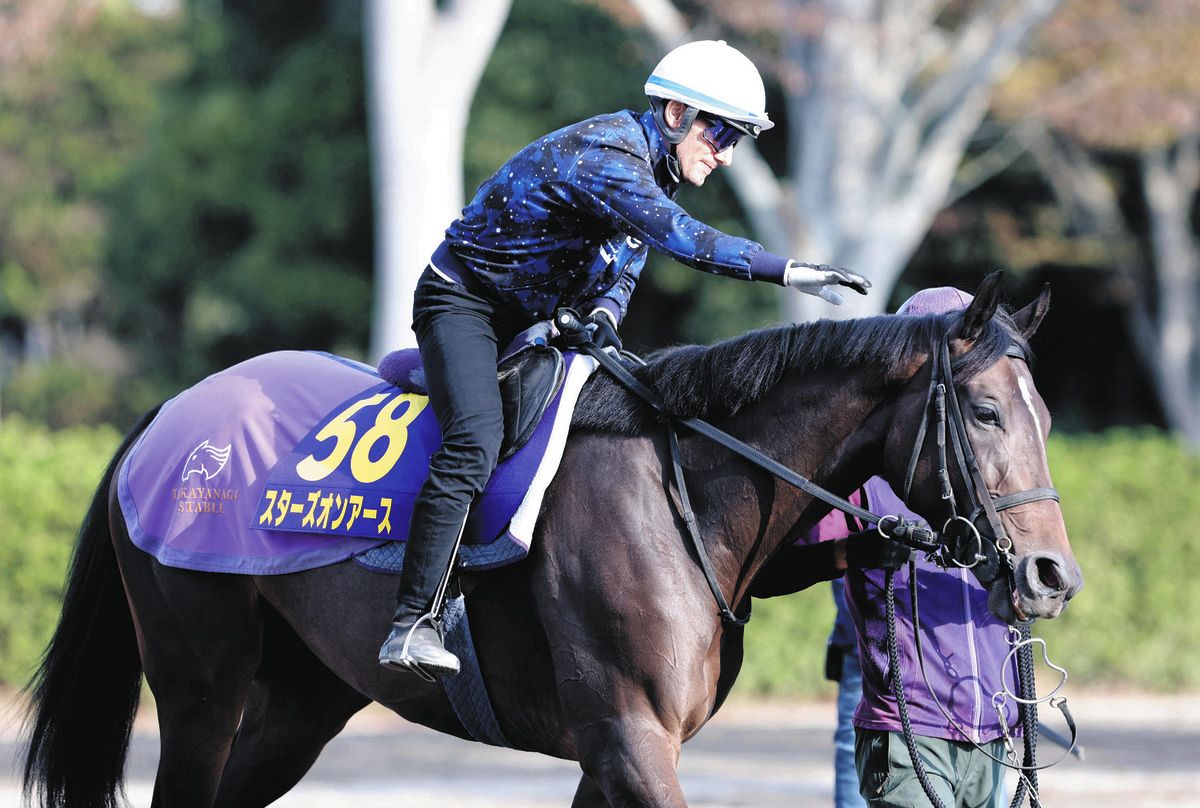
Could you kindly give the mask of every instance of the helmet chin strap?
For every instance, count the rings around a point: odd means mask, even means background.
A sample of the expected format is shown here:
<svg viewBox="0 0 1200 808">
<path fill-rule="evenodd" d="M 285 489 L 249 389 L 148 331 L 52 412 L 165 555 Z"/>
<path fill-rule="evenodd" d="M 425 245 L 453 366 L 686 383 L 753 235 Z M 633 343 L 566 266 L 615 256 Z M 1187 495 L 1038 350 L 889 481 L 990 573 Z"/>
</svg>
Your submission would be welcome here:
<svg viewBox="0 0 1200 808">
<path fill-rule="evenodd" d="M 682 183 L 681 167 L 677 158 L 673 152 L 675 146 L 672 146 L 672 152 L 668 154 L 665 162 L 672 181 L 677 184 Z"/>
</svg>

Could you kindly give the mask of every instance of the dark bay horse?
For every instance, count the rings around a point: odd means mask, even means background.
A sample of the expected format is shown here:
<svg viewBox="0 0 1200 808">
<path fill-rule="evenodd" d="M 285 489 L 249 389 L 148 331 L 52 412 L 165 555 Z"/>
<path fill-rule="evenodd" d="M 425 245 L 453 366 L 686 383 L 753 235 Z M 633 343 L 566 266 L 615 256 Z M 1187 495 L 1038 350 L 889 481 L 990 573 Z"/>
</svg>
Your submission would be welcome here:
<svg viewBox="0 0 1200 808">
<path fill-rule="evenodd" d="M 57 630 L 33 683 L 25 786 L 47 806 L 115 806 L 143 672 L 156 698 L 162 745 L 154 793 L 155 806 L 262 806 L 291 789 L 353 714 L 374 699 L 412 722 L 468 738 L 440 686 L 382 669 L 375 659 L 392 611 L 396 580 L 349 562 L 288 575 L 238 576 L 165 567 L 131 543 L 112 489 L 122 455 L 151 418 L 147 416 L 114 458 L 81 529 Z M 653 413 L 606 377 L 590 381 L 556 479 L 547 493 L 530 556 L 517 564 L 471 577 L 467 605 L 479 660 L 502 732 L 514 747 L 579 761 L 583 772 L 575 806 L 684 806 L 676 771 L 681 746 L 714 714 L 731 688 L 741 663 L 742 628 L 726 626 L 684 537 L 684 525 L 666 480 L 667 441 Z M 837 494 L 846 494 L 880 470 L 898 491 L 906 477 L 930 379 L 930 353 L 940 335 L 949 333 L 958 395 L 987 486 L 995 496 L 1051 485 L 1044 448 L 1050 421 L 1024 362 L 1005 356 L 1010 345 L 1025 347 L 1048 305 L 1048 293 L 1012 316 L 997 308 L 997 277 L 984 282 L 971 307 L 958 314 L 819 323 L 754 332 L 715 346 L 671 349 L 639 372 L 680 415 L 705 418 Z M 682 453 L 701 530 L 722 590 L 734 606 L 746 604 L 750 582 L 797 530 L 812 524 L 829 509 L 701 437 L 684 435 Z M 993 582 L 993 610 L 1005 619 L 1056 615 L 1081 584 L 1057 501 L 1041 500 L 1004 511 L 1003 522 L 1014 544 L 1015 576 Z M 947 516 L 934 476 L 934 449 L 926 447 L 917 466 L 910 504 L 936 525 Z"/>
</svg>

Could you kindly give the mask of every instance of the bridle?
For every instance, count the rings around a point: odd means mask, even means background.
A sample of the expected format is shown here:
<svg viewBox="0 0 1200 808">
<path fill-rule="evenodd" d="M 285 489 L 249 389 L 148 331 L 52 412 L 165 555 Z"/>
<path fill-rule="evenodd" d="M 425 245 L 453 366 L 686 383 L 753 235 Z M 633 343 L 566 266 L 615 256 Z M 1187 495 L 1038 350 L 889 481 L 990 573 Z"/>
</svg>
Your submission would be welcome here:
<svg viewBox="0 0 1200 808">
<path fill-rule="evenodd" d="M 983 480 L 955 391 L 948 331 L 940 336 L 933 351 L 929 390 L 906 474 L 903 500 L 908 501 L 917 465 L 927 437 L 927 425 L 933 421 L 938 461 L 937 474 L 950 515 L 941 531 L 942 541 L 928 549 L 927 558 L 945 569 L 952 565 L 971 570 L 982 562 L 985 567 L 972 570 L 985 589 L 1004 573 L 1010 593 L 1016 585 L 1012 544 L 999 517 L 999 512 L 1033 502 L 1050 499 L 1059 501 L 1058 491 L 1051 487 L 1037 487 L 994 498 Z M 1065 698 L 1057 695 L 1067 680 L 1067 671 L 1049 661 L 1043 639 L 1031 637 L 1028 620 L 1010 631 L 1010 651 L 1002 664 L 1002 691 L 993 695 L 992 703 L 999 717 L 1004 745 L 1011 761 L 1018 759 L 1003 707 L 1007 698 L 1017 702 L 1025 739 L 1024 759 L 1020 765 L 997 758 L 973 740 L 942 704 L 929 682 L 922 647 L 915 560 L 909 562 L 909 583 L 914 639 L 919 667 L 931 697 L 941 713 L 978 751 L 998 764 L 1019 771 L 1020 779 L 1011 806 L 1020 806 L 1028 789 L 1031 805 L 1039 805 L 1037 771 L 1057 764 L 1074 749 L 1077 731 Z M 892 688 L 901 718 L 903 734 L 918 779 L 932 804 L 941 808 L 917 750 L 907 708 L 896 640 L 894 573 L 888 569 L 885 578 L 888 631 L 887 641 Z M 1062 712 L 1071 732 L 1071 741 L 1064 754 L 1050 764 L 1038 766 L 1036 759 L 1037 705 L 1045 701 Z M 1032 653 L 1032 644 L 1039 643 L 1048 666 L 1062 674 L 1061 682 L 1045 697 L 1037 698 Z M 966 481 L 967 517 L 960 514 L 947 459 L 947 431 L 962 481 Z M 1004 676 L 1017 656 L 1020 695 L 1010 692 Z M 1028 362 L 1023 349 L 1011 342 L 1004 355 Z M 974 524 L 985 516 L 989 532 L 982 534 Z M 880 532 L 887 535 L 881 522 Z"/>
<path fill-rule="evenodd" d="M 1058 492 L 1052 487 L 1037 487 L 997 497 L 992 496 L 984 480 L 968 435 L 955 388 L 949 347 L 950 337 L 947 331 L 936 337 L 930 354 L 932 366 L 928 394 L 905 477 L 903 500 L 908 501 L 917 466 L 928 435 L 928 424 L 933 420 L 938 462 L 937 476 L 941 486 L 941 499 L 947 503 L 950 515 L 943 526 L 938 548 L 924 547 L 936 563 L 945 568 L 952 564 L 964 568 L 974 568 L 984 562 L 983 568 L 974 570 L 982 585 L 989 586 L 1002 571 L 1008 575 L 1010 585 L 1015 584 L 1015 567 L 1012 551 L 1013 545 L 998 515 L 1002 511 L 1040 500 L 1059 500 Z M 949 437 L 960 476 L 966 483 L 967 516 L 960 514 L 947 459 L 947 432 Z M 1005 352 L 1006 356 L 1027 361 L 1024 351 L 1015 343 L 1010 343 Z M 990 532 L 982 534 L 974 523 L 984 515 Z"/>
</svg>

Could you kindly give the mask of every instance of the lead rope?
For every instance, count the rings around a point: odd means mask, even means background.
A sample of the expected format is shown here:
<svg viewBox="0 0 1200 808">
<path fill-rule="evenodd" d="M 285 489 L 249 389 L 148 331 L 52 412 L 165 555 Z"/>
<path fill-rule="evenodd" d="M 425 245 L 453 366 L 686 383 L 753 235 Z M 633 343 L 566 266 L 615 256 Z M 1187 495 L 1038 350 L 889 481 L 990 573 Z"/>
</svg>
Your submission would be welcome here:
<svg viewBox="0 0 1200 808">
<path fill-rule="evenodd" d="M 1019 808 L 1027 790 L 1031 808 L 1040 808 L 1041 804 L 1038 789 L 1038 775 L 1036 765 L 1036 754 L 1038 717 L 1035 675 L 1031 643 L 1031 627 L 1029 622 L 1024 622 L 1020 629 L 1022 645 L 1017 654 L 1019 683 L 1022 701 L 1018 703 L 1024 738 L 1024 768 L 1021 772 L 1010 808 Z M 1011 750 L 1011 740 L 1008 736 L 1007 726 L 1003 721 L 1003 709 L 1000 713 L 1006 743 Z"/>
<path fill-rule="evenodd" d="M 887 623 L 887 647 L 890 670 L 889 678 L 891 687 L 896 700 L 902 726 L 904 740 L 909 752 L 914 772 L 926 795 L 935 808 L 946 808 L 935 792 L 918 752 L 914 734 L 912 730 L 900 667 L 896 629 L 894 571 L 889 569 L 885 574 L 885 599 Z M 915 563 L 910 561 L 910 582 L 915 570 Z"/>
<path fill-rule="evenodd" d="M 1022 767 L 1016 767 L 1020 776 L 1009 808 L 1019 808 L 1027 794 L 1031 808 L 1041 808 L 1037 771 L 1036 754 L 1038 731 L 1038 717 L 1035 672 L 1032 651 L 1030 623 L 1026 622 L 1020 626 L 1020 646 L 1017 650 L 1017 673 L 1020 696 L 1018 707 L 1024 738 L 1024 757 Z M 902 727 L 902 734 L 912 762 L 914 773 L 934 808 L 946 808 L 936 794 L 917 749 L 915 735 L 912 729 L 900 666 L 896 628 L 894 571 L 888 569 L 885 573 L 885 600 L 887 624 L 887 644 L 890 686 L 895 697 Z M 1016 754 L 1002 704 L 996 705 L 1004 744 L 1009 756 L 1016 763 Z M 914 561 L 909 561 L 910 598 L 916 599 L 916 566 Z M 920 654 L 919 623 L 914 602 L 914 637 Z"/>
</svg>

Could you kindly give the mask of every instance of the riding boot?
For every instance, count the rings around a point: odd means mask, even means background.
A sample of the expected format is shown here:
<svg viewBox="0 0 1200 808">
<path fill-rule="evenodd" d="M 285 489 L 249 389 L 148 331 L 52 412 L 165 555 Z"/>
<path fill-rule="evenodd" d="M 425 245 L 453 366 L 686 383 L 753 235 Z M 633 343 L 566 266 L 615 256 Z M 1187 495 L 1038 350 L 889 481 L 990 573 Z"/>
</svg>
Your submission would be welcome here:
<svg viewBox="0 0 1200 808">
<path fill-rule="evenodd" d="M 380 650 L 378 663 L 391 669 L 411 671 L 430 682 L 440 677 L 456 675 L 460 669 L 459 658 L 445 649 L 442 638 L 430 614 L 421 614 L 398 606 L 390 634 Z"/>
</svg>

